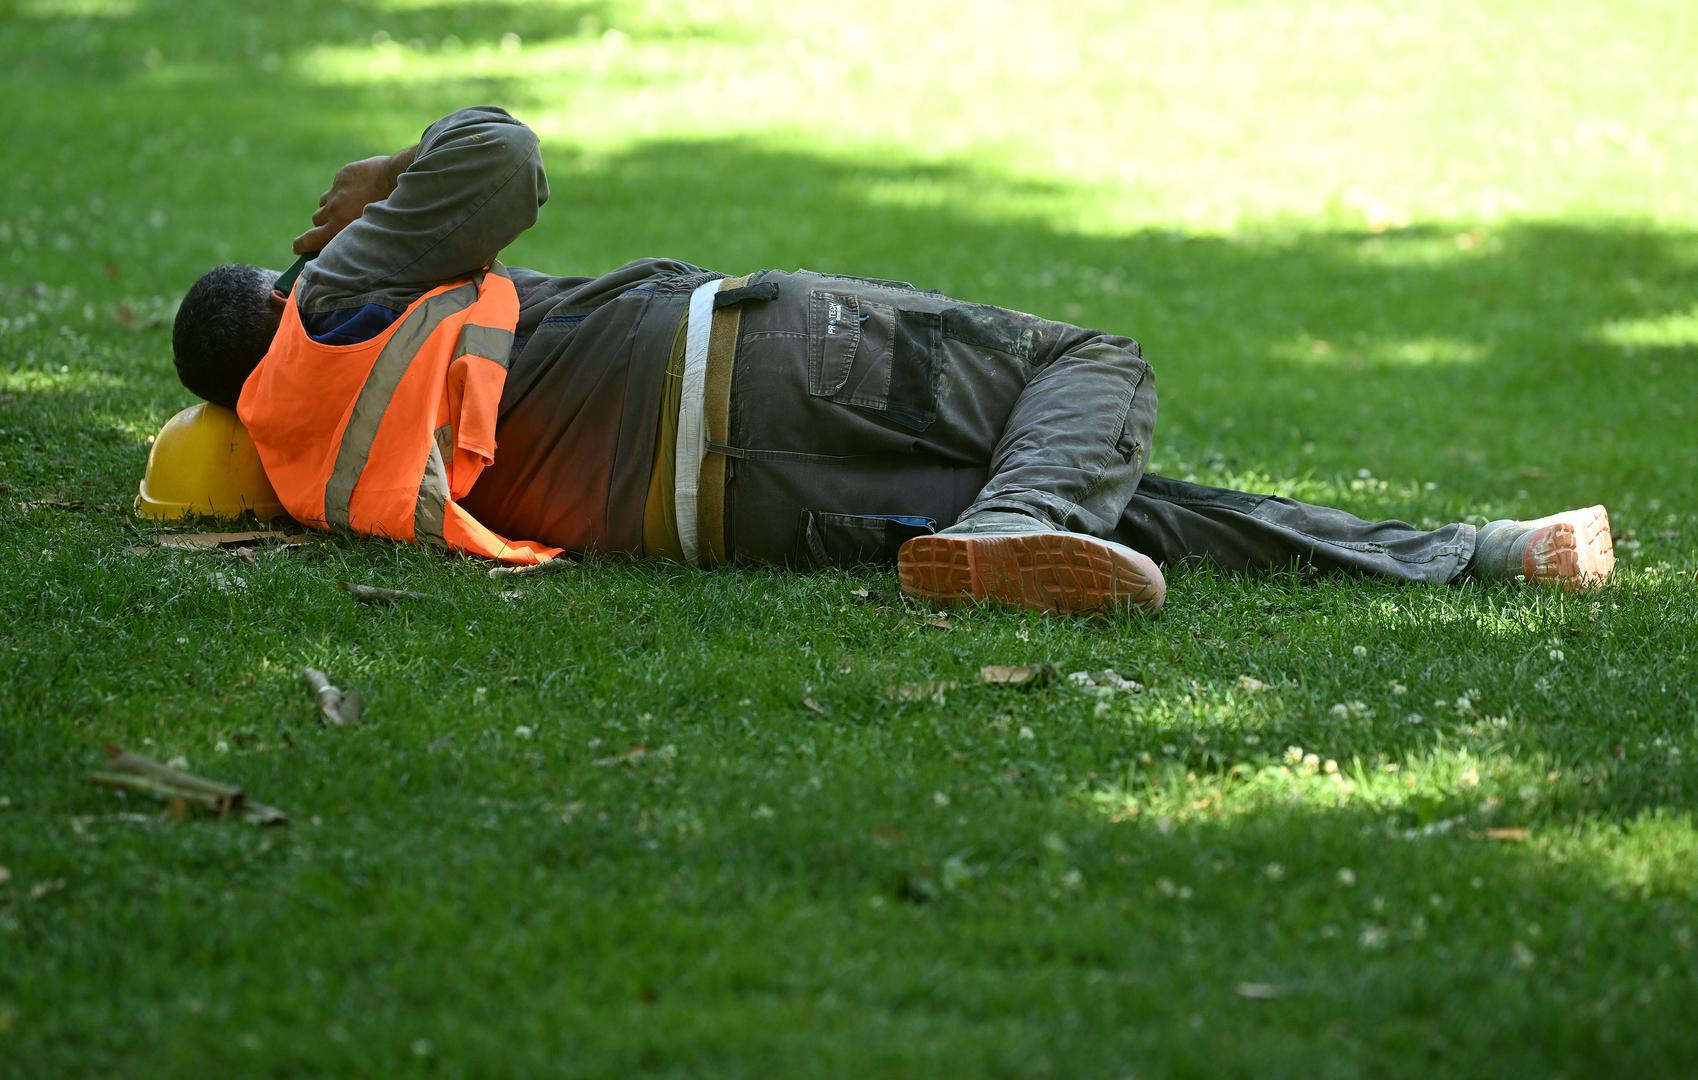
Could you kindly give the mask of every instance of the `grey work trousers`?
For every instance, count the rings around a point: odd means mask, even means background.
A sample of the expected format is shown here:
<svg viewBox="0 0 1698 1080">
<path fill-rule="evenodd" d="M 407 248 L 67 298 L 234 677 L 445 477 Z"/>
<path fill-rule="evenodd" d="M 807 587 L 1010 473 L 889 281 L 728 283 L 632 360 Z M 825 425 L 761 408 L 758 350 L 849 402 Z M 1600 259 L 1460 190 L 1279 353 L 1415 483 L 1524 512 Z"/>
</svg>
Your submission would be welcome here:
<svg viewBox="0 0 1698 1080">
<path fill-rule="evenodd" d="M 1167 565 L 1201 561 L 1236 572 L 1304 565 L 1431 583 L 1453 581 L 1473 556 L 1475 527 L 1458 523 L 1427 532 L 1397 521 L 1372 523 L 1335 509 L 1144 474 L 1157 416 L 1154 378 L 1135 341 L 1003 309 L 970 304 L 894 282 L 765 270 L 750 280 L 777 284 L 777 297 L 744 305 L 733 380 L 728 444 L 708 447 L 728 457 L 726 548 L 734 560 L 808 567 L 892 561 L 902 542 L 982 509 L 1014 510 L 1038 516 L 1060 527 L 1125 543 Z"/>
</svg>

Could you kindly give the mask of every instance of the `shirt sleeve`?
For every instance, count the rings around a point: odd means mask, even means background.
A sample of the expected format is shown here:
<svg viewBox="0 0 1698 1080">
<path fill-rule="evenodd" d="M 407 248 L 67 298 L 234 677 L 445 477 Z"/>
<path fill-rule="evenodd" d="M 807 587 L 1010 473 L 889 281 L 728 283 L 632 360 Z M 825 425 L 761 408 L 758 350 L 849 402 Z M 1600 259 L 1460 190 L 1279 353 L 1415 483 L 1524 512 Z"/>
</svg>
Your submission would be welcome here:
<svg viewBox="0 0 1698 1080">
<path fill-rule="evenodd" d="M 429 126 L 421 137 L 418 155 L 387 199 L 367 205 L 359 219 L 340 232 L 301 274 L 300 310 L 313 313 L 373 303 L 402 310 L 425 291 L 445 282 L 464 278 L 483 267 L 534 222 L 549 193 L 535 134 L 499 107 L 483 106 L 459 110 Z"/>
</svg>

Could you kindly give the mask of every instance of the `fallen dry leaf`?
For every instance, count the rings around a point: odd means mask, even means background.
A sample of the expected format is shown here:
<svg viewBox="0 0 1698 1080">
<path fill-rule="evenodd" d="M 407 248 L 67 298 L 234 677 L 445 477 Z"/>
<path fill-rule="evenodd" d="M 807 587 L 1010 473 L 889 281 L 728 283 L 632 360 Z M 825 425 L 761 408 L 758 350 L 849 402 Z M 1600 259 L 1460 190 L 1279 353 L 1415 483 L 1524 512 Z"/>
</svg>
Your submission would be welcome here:
<svg viewBox="0 0 1698 1080">
<path fill-rule="evenodd" d="M 392 604 L 402 600 L 429 599 L 426 594 L 413 591 L 366 585 L 344 581 L 337 581 L 336 587 L 348 593 L 361 603 L 372 604 Z"/>
<path fill-rule="evenodd" d="M 947 615 L 938 615 L 924 620 L 924 625 L 937 629 L 950 630 L 954 628 Z"/>
<path fill-rule="evenodd" d="M 61 877 L 41 881 L 32 886 L 28 895 L 32 901 L 39 900 L 48 895 L 66 888 L 67 882 L 65 878 Z"/>
<path fill-rule="evenodd" d="M 6 885 L 11 879 L 11 871 L 5 865 L 0 865 L 0 886 Z"/>
<path fill-rule="evenodd" d="M 1285 996 L 1289 991 L 1285 988 L 1273 984 L 1254 982 L 1239 982 L 1236 987 L 1236 993 L 1241 997 L 1251 1000 L 1270 1000 Z"/>
<path fill-rule="evenodd" d="M 1512 842 L 1524 842 L 1530 838 L 1530 829 L 1525 827 L 1501 827 L 1487 829 L 1484 834 L 1487 839 L 1495 841 Z"/>
<path fill-rule="evenodd" d="M 157 536 L 154 543 L 162 547 L 185 550 L 206 550 L 224 548 L 238 549 L 256 543 L 269 543 L 284 547 L 298 546 L 309 541 L 310 537 L 303 533 L 286 533 L 274 530 L 258 530 L 242 532 L 170 533 Z"/>
<path fill-rule="evenodd" d="M 1237 680 L 1237 685 L 1239 689 L 1252 693 L 1267 691 L 1271 689 L 1270 685 L 1250 675 L 1240 675 Z"/>
<path fill-rule="evenodd" d="M 1058 672 L 1054 664 L 1037 665 L 991 665 L 980 667 L 980 678 L 983 684 L 1013 686 L 1031 689 L 1047 685 L 1057 677 Z"/>
<path fill-rule="evenodd" d="M 955 681 L 934 681 L 930 682 L 887 686 L 884 690 L 886 697 L 899 701 L 912 701 L 931 700 L 940 704 L 944 701 L 946 693 L 957 688 Z"/>
<path fill-rule="evenodd" d="M 115 503 L 90 503 L 79 499 L 44 498 L 24 501 L 18 504 L 21 510 L 26 511 L 41 508 L 76 510 L 88 510 L 98 512 L 110 512 L 126 509 L 123 505 Z"/>
<path fill-rule="evenodd" d="M 638 764 L 650 753 L 646 746 L 639 744 L 622 753 L 594 760 L 591 764 L 601 767 L 605 767 L 623 764 L 634 766 Z"/>
<path fill-rule="evenodd" d="M 1078 671 L 1068 675 L 1068 681 L 1073 685 L 1126 692 L 1137 692 L 1143 689 L 1142 684 L 1124 677 L 1111 668 L 1096 672 Z"/>
<path fill-rule="evenodd" d="M 569 569 L 577 565 L 575 561 L 563 555 L 540 563 L 520 565 L 505 565 L 492 567 L 487 573 L 490 578 L 497 579 L 518 576 L 530 576 L 538 574 L 558 572 Z"/>
<path fill-rule="evenodd" d="M 805 696 L 802 700 L 803 706 L 809 710 L 821 716 L 828 716 L 829 712 L 821 703 L 811 696 Z"/>
</svg>

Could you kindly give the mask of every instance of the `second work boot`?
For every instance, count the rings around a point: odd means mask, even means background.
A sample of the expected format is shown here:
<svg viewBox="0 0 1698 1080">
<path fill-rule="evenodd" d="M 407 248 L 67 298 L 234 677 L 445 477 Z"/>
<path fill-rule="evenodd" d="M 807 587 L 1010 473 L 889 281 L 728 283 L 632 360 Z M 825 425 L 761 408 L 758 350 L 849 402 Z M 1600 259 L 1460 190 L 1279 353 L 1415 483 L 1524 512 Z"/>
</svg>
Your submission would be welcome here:
<svg viewBox="0 0 1698 1080">
<path fill-rule="evenodd" d="M 1612 573 L 1615 562 L 1610 524 L 1605 507 L 1598 505 L 1528 521 L 1505 519 L 1491 522 L 1478 530 L 1475 554 L 1465 573 L 1478 579 L 1521 579 L 1530 584 L 1554 585 L 1572 590 L 1601 586 Z"/>
<path fill-rule="evenodd" d="M 1153 560 L 1130 547 L 1089 535 L 1061 530 L 1025 514 L 981 511 L 944 530 L 907 541 L 898 552 L 900 585 L 907 595 L 943 603 L 984 599 L 1035 610 L 1063 613 L 1094 613 L 1125 606 L 1153 615 L 1165 600 L 1165 579 Z"/>
</svg>

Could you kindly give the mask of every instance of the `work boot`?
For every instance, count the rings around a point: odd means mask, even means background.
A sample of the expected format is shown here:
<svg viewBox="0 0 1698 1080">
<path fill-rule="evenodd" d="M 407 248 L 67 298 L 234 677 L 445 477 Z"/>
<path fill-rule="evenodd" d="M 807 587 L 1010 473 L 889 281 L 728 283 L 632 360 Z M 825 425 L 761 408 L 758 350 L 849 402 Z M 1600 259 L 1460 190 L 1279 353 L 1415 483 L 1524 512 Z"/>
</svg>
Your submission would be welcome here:
<svg viewBox="0 0 1698 1080">
<path fill-rule="evenodd" d="M 1601 586 L 1613 570 L 1615 561 L 1610 527 L 1606 507 L 1598 505 L 1528 521 L 1505 519 L 1490 522 L 1478 530 L 1475 553 L 1464 574 L 1482 580 L 1521 578 L 1531 584 L 1555 585 L 1572 590 Z"/>
<path fill-rule="evenodd" d="M 1045 612 L 1090 613 L 1128 606 L 1153 615 L 1165 599 L 1165 579 L 1152 559 L 1126 546 L 1084 534 L 1060 530 L 1036 518 L 1020 513 L 981 511 L 944 530 L 907 541 L 898 552 L 898 567 L 902 590 L 909 595 L 946 604 L 982 598 Z"/>
</svg>

